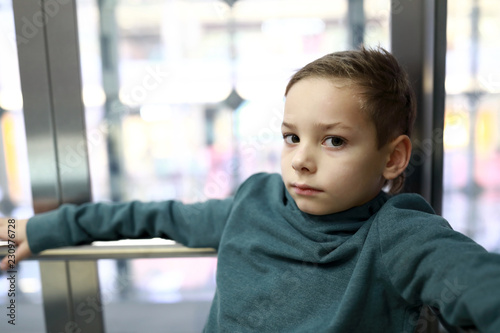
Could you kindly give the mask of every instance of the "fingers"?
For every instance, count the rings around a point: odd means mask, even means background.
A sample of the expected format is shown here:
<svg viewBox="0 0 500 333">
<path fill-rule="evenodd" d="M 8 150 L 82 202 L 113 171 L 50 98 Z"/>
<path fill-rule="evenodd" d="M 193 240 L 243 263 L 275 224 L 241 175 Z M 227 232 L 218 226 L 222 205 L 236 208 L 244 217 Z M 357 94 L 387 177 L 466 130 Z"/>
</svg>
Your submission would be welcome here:
<svg viewBox="0 0 500 333">
<path fill-rule="evenodd" d="M 26 240 L 26 225 L 28 220 L 26 219 L 2 218 L 0 218 L 0 240 L 11 241 L 18 244 Z"/>
<path fill-rule="evenodd" d="M 10 219 L 4 218 L 0 218 L 0 240 L 7 240 L 8 238 L 8 220 Z"/>
<path fill-rule="evenodd" d="M 14 248 L 9 245 L 9 249 L 8 253 L 2 260 L 0 264 L 0 269 L 5 271 L 7 270 L 14 269 L 18 262 L 32 255 L 27 242 L 22 242 L 14 251 L 10 251 L 11 248 Z"/>
<path fill-rule="evenodd" d="M 0 239 L 8 241 L 7 250 L 7 255 L 2 260 L 0 264 L 0 269 L 4 270 L 13 269 L 19 261 L 29 257 L 31 253 L 26 235 L 26 230 L 27 220 L 23 219 L 19 220 L 2 218 L 0 221 Z"/>
</svg>

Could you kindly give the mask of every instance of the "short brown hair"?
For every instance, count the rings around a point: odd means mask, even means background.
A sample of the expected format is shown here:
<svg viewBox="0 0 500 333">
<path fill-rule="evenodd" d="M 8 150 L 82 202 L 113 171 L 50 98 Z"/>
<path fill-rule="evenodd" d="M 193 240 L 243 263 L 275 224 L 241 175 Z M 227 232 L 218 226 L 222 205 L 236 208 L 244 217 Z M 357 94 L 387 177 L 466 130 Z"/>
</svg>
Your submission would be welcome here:
<svg viewBox="0 0 500 333">
<path fill-rule="evenodd" d="M 293 85 L 302 79 L 311 77 L 335 80 L 339 79 L 350 87 L 360 88 L 361 110 L 365 111 L 376 127 L 378 149 L 402 134 L 411 136 L 413 125 L 416 115 L 416 105 L 415 96 L 406 72 L 398 62 L 395 57 L 383 48 L 369 49 L 363 47 L 359 50 L 353 50 L 337 52 L 326 55 L 308 64 L 294 74 L 286 87 L 285 97 Z M 404 185 L 404 172 L 389 183 L 391 193 L 398 193 Z"/>
</svg>

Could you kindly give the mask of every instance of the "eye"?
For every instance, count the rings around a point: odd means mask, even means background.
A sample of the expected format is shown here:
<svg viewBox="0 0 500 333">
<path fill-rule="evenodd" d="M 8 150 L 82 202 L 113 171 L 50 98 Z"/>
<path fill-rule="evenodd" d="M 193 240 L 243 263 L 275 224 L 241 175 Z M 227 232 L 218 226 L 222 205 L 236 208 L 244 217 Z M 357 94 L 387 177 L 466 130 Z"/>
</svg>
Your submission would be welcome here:
<svg viewBox="0 0 500 333">
<path fill-rule="evenodd" d="M 343 138 L 335 136 L 334 136 L 326 138 L 323 142 L 323 145 L 329 147 L 340 147 L 344 145 L 345 144 L 345 140 Z"/>
<path fill-rule="evenodd" d="M 285 143 L 290 144 L 295 144 L 300 142 L 300 139 L 297 135 L 293 134 L 285 134 L 284 133 L 283 138 L 285 142 Z"/>
</svg>

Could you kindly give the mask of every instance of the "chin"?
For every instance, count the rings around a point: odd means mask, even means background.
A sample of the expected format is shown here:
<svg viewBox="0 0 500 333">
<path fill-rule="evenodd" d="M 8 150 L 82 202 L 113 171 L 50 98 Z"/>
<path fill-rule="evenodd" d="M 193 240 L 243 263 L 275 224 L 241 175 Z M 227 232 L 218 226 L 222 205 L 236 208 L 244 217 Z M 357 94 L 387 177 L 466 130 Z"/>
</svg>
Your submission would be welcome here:
<svg viewBox="0 0 500 333">
<path fill-rule="evenodd" d="M 313 215 L 326 215 L 331 214 L 336 212 L 336 210 L 332 209 L 333 208 L 328 209 L 324 207 L 312 207 L 309 205 L 297 205 L 300 210 L 305 213 Z"/>
</svg>

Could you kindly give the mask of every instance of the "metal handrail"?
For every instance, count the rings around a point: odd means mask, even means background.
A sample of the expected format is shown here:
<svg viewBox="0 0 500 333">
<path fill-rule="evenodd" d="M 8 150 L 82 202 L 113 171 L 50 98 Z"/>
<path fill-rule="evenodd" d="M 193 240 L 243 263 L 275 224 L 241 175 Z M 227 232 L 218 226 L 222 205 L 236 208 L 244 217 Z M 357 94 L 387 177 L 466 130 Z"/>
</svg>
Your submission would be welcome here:
<svg viewBox="0 0 500 333">
<path fill-rule="evenodd" d="M 46 250 L 27 259 L 30 260 L 87 260 L 110 259 L 156 258 L 187 257 L 205 257 L 216 256 L 217 252 L 212 248 L 189 248 L 177 243 L 170 241 L 132 240 L 122 240 L 124 241 L 101 242 L 95 242 L 90 245 L 86 245 Z M 8 254 L 8 246 L 3 245 L 0 248 L 0 258 Z"/>
</svg>

